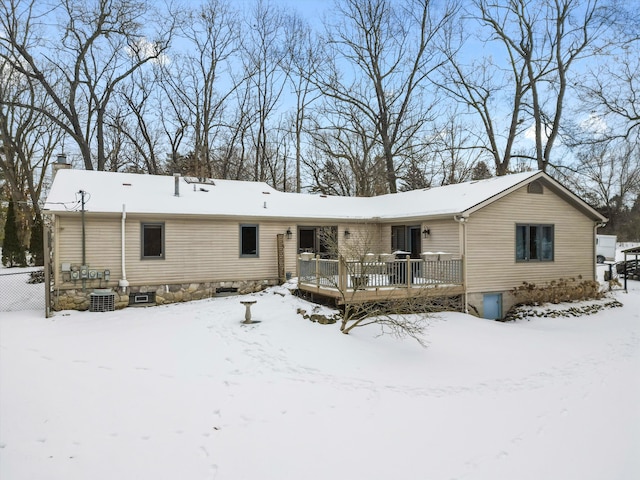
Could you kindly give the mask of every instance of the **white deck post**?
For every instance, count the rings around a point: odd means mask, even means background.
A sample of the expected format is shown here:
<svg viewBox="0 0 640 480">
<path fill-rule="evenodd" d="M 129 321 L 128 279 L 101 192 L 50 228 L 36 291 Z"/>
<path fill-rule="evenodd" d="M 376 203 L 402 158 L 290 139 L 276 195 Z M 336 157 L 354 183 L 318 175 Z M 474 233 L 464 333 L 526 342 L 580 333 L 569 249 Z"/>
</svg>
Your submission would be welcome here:
<svg viewBox="0 0 640 480">
<path fill-rule="evenodd" d="M 412 279 L 412 274 L 413 276 L 411 258 L 408 254 L 406 257 L 407 268 L 406 269 L 406 275 L 407 289 L 411 289 Z"/>
</svg>

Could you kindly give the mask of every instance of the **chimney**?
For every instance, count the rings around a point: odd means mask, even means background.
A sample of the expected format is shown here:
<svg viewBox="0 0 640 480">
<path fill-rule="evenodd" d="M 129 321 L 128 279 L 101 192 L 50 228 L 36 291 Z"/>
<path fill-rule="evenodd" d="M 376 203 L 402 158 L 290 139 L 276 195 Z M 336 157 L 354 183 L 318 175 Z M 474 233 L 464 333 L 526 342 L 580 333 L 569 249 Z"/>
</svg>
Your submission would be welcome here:
<svg viewBox="0 0 640 480">
<path fill-rule="evenodd" d="M 71 168 L 71 164 L 67 163 L 66 156 L 64 152 L 57 155 L 57 158 L 55 163 L 53 163 L 52 168 L 52 177 L 55 178 L 56 173 L 60 170 L 66 169 L 70 169 Z"/>
<path fill-rule="evenodd" d="M 175 188 L 174 195 L 176 196 L 180 196 L 179 187 L 180 178 L 180 174 L 178 173 L 174 173 Z"/>
</svg>

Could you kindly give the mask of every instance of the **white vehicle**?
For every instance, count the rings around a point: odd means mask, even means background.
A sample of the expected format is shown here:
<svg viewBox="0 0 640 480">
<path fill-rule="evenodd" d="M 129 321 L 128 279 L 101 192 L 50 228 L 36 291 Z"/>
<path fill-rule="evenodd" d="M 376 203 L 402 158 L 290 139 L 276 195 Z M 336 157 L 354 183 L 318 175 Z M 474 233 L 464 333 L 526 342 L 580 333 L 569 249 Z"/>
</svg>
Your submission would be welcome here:
<svg viewBox="0 0 640 480">
<path fill-rule="evenodd" d="M 617 236 L 613 235 L 596 235 L 596 259 L 597 263 L 604 263 L 604 261 L 615 261 L 616 250 Z"/>
</svg>

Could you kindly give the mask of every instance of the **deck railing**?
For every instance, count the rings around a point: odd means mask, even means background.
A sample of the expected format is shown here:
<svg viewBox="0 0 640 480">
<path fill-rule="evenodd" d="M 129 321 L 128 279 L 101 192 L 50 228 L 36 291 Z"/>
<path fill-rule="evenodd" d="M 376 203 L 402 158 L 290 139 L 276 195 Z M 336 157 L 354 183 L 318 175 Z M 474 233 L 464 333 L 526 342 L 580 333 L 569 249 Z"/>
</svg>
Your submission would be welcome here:
<svg viewBox="0 0 640 480">
<path fill-rule="evenodd" d="M 459 285 L 463 284 L 462 275 L 462 259 L 443 260 L 403 259 L 382 262 L 378 261 L 362 261 L 326 259 L 316 257 L 309 259 L 298 259 L 299 284 L 319 288 L 330 288 L 342 291 L 350 291 L 362 289 L 389 288 L 408 288 L 432 285 Z"/>
</svg>

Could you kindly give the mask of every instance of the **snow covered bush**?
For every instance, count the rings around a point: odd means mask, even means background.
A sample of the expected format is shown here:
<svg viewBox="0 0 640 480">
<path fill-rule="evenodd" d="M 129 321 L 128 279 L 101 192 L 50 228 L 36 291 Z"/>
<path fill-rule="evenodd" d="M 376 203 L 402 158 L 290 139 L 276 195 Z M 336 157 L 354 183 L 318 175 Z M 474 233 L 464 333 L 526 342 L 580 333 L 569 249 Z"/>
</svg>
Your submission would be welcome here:
<svg viewBox="0 0 640 480">
<path fill-rule="evenodd" d="M 570 302 L 603 298 L 604 294 L 601 290 L 598 282 L 590 280 L 583 280 L 579 276 L 577 280 L 576 278 L 554 280 L 546 284 L 541 285 L 537 285 L 533 283 L 525 282 L 521 285 L 512 289 L 511 293 L 516 299 L 517 305 L 538 305 L 548 303 L 557 304 L 563 302 Z"/>
</svg>

